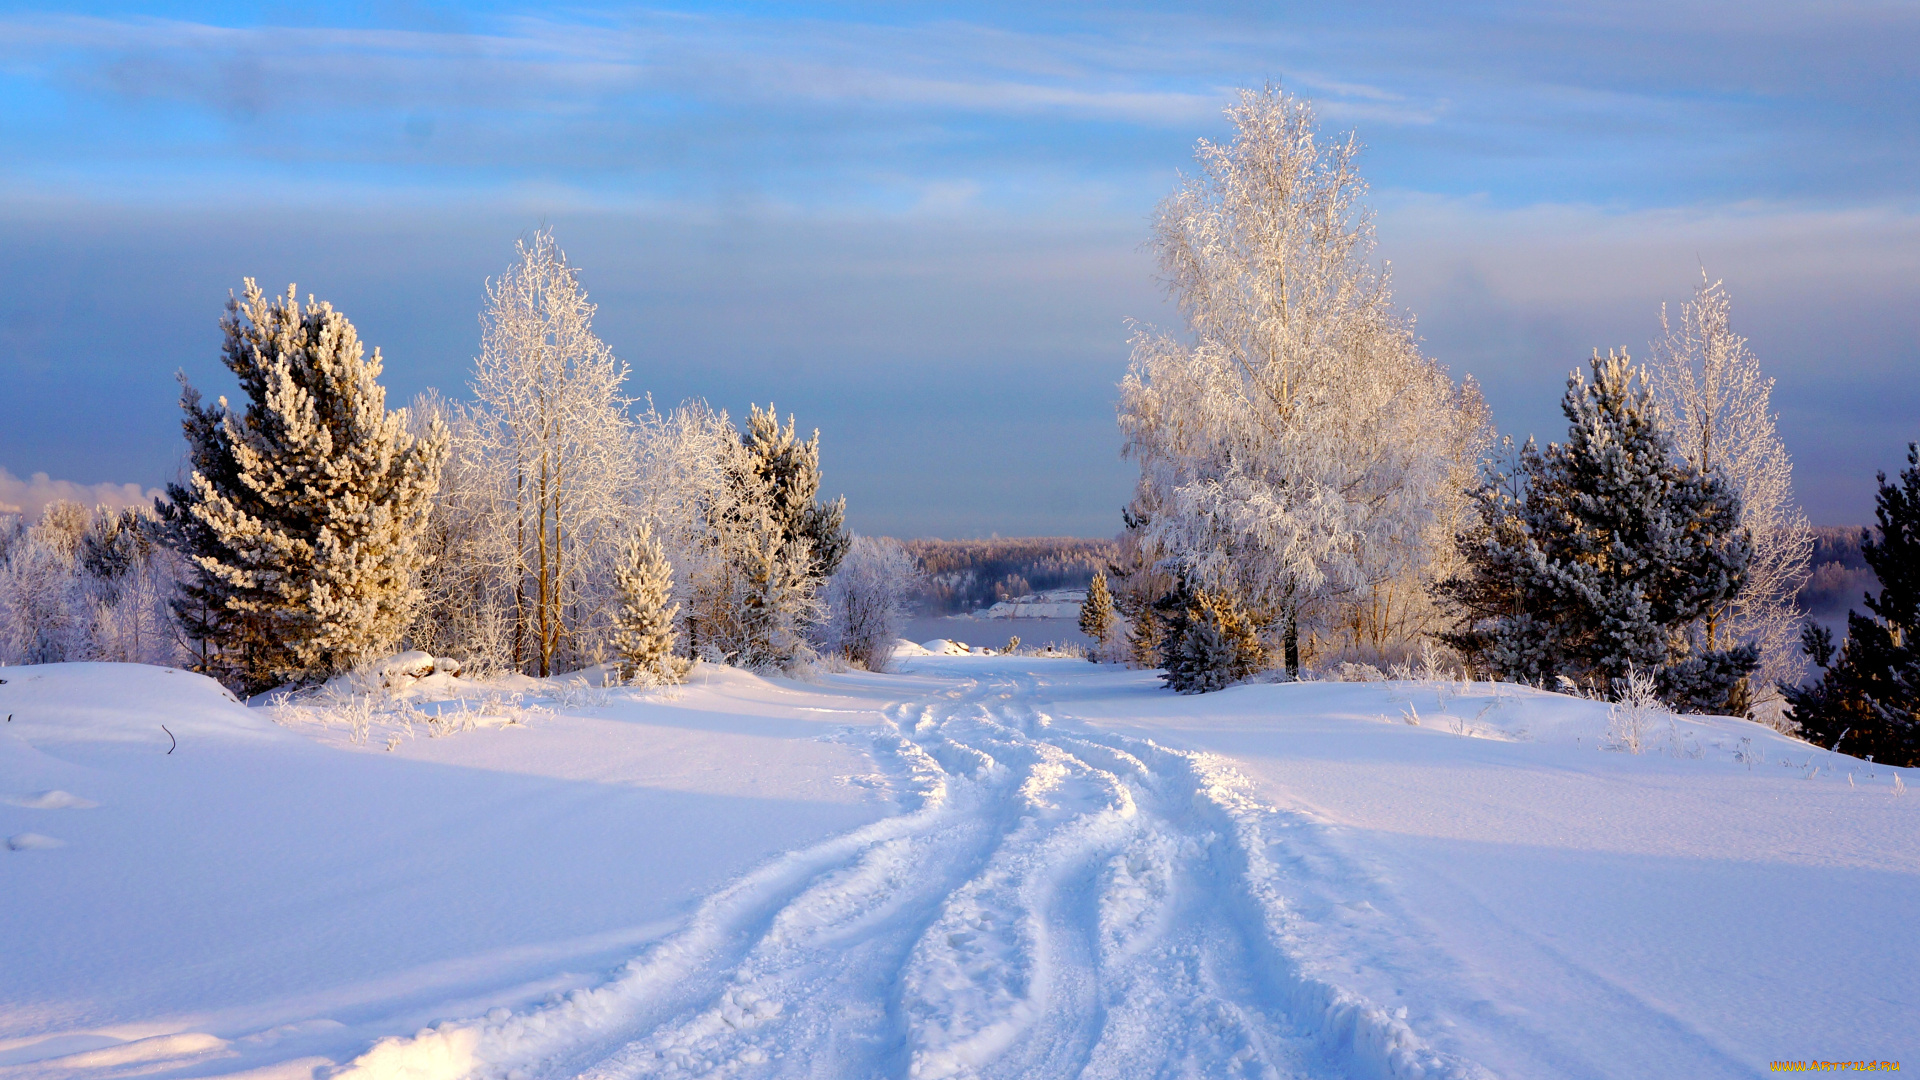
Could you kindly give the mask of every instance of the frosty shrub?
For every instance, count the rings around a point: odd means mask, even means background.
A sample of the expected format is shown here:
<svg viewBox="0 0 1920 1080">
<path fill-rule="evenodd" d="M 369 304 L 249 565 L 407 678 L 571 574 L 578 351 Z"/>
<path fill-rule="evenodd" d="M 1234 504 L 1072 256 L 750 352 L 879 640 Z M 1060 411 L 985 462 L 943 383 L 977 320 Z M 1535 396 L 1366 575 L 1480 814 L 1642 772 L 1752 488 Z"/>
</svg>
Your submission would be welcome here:
<svg viewBox="0 0 1920 1080">
<path fill-rule="evenodd" d="M 1720 476 L 1740 502 L 1740 523 L 1753 545 L 1744 580 L 1732 597 L 1709 607 L 1701 622 L 1703 642 L 1709 652 L 1726 645 L 1751 644 L 1759 660 L 1747 682 L 1747 714 L 1776 728 L 1791 729 L 1779 684 L 1797 684 L 1807 669 L 1798 638 L 1804 615 L 1795 599 L 1807 580 L 1814 546 L 1814 532 L 1793 497 L 1792 463 L 1777 430 L 1770 402 L 1773 380 L 1762 375 L 1757 359 L 1730 327 L 1731 298 L 1720 283 L 1707 281 L 1704 270 L 1693 300 L 1682 306 L 1680 327 L 1671 326 L 1662 312 L 1663 341 L 1656 346 L 1648 377 L 1655 401 L 1683 456 L 1700 472 Z M 1676 690 L 1677 696 L 1691 699 L 1697 692 Z M 1716 671 L 1702 676 L 1716 681 L 1723 675 Z"/>
<path fill-rule="evenodd" d="M 1615 684 L 1616 701 L 1609 709 L 1609 724 L 1603 743 L 1604 748 L 1639 754 L 1644 751 L 1660 719 L 1670 716 L 1670 711 L 1658 695 L 1652 673 L 1634 670 L 1630 664 L 1627 671 Z"/>
<path fill-rule="evenodd" d="M 1163 678 L 1168 686 L 1183 694 L 1203 693 L 1221 689 L 1252 676 L 1266 665 L 1266 654 L 1247 615 L 1227 596 L 1204 589 L 1193 592 L 1188 600 L 1174 611 L 1165 636 Z"/>
<path fill-rule="evenodd" d="M 421 541 L 446 453 L 444 428 L 417 438 L 407 430 L 407 414 L 386 411 L 379 352 L 367 359 L 351 322 L 325 302 L 299 303 L 294 288 L 271 300 L 248 278 L 242 298 L 229 299 L 221 357 L 249 400 L 238 413 L 222 398 L 210 408 L 184 379 L 182 403 L 191 474 L 187 484 L 169 486 L 170 539 L 191 567 L 191 577 L 174 612 L 200 647 L 197 667 L 244 691 L 257 692 L 282 682 L 315 680 L 393 650 L 421 602 L 417 581 L 426 554 Z"/>
<path fill-rule="evenodd" d="M 828 649 L 871 671 L 884 671 L 903 626 L 908 599 L 920 588 L 920 574 L 915 562 L 898 540 L 854 536 L 844 558 L 825 591 L 829 612 L 825 636 Z"/>
<path fill-rule="evenodd" d="M 1708 613 L 1739 591 L 1752 552 L 1735 495 L 1716 474 L 1702 474 L 1676 452 L 1671 437 L 1657 421 L 1637 370 L 1626 356 L 1594 356 L 1591 383 L 1578 370 L 1570 376 L 1562 407 L 1570 423 L 1568 442 L 1540 450 L 1529 441 L 1511 466 L 1493 468 L 1476 496 L 1478 523 L 1458 540 L 1467 571 L 1443 586 L 1462 611 L 1460 624 L 1442 638 L 1482 671 L 1537 685 L 1563 679 L 1601 691 L 1638 670 L 1655 679 L 1666 700 L 1691 712 L 1720 712 L 1745 707 L 1736 699 L 1741 679 L 1758 660 L 1752 644 L 1708 643 L 1703 626 Z"/>
<path fill-rule="evenodd" d="M 1201 140 L 1195 155 L 1200 167 L 1157 210 L 1153 241 L 1162 272 L 1186 322 L 1190 341 L 1143 327 L 1136 332 L 1118 411 L 1126 452 L 1142 470 L 1130 517 L 1148 559 L 1217 592 L 1241 598 L 1255 625 L 1278 640 L 1288 673 L 1299 674 L 1303 635 L 1344 636 L 1383 645 L 1418 635 L 1435 616 L 1427 585 L 1449 572 L 1450 542 L 1487 431 L 1486 410 L 1473 384 L 1456 385 L 1441 366 L 1420 353 L 1410 319 L 1395 310 L 1386 273 L 1370 260 L 1374 237 L 1354 138 L 1322 140 L 1307 101 L 1270 88 L 1243 92 L 1228 112 L 1235 138 L 1225 146 Z"/>
</svg>

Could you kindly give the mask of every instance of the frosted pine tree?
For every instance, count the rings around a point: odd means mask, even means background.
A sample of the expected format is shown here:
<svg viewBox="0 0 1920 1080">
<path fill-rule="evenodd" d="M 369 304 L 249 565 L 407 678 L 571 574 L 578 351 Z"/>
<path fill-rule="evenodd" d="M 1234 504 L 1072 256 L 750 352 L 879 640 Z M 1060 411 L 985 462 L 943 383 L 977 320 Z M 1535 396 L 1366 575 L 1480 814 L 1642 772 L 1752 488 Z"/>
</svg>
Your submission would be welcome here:
<svg viewBox="0 0 1920 1080">
<path fill-rule="evenodd" d="M 685 676 L 685 662 L 673 655 L 674 627 L 679 605 L 673 602 L 673 571 L 662 546 L 644 526 L 625 546 L 621 563 L 616 572 L 619 605 L 615 618 L 613 641 L 622 680 L 655 683 L 677 683 Z"/>
<path fill-rule="evenodd" d="M 1519 681 L 1552 684 L 1561 676 L 1608 693 L 1634 670 L 1656 672 L 1663 698 L 1687 711 L 1740 711 L 1737 686 L 1758 660 L 1751 644 L 1719 649 L 1707 641 L 1703 625 L 1709 612 L 1739 591 L 1752 552 L 1736 496 L 1717 475 L 1703 475 L 1677 453 L 1672 438 L 1655 417 L 1648 394 L 1628 356 L 1595 355 L 1591 384 L 1577 371 L 1570 377 L 1562 408 L 1570 423 L 1568 442 L 1539 450 L 1531 442 L 1520 451 L 1517 469 L 1495 472 L 1478 494 L 1481 525 L 1461 537 L 1461 553 L 1470 571 L 1443 586 L 1463 608 L 1462 625 L 1445 638 L 1481 667 Z"/>
<path fill-rule="evenodd" d="M 1079 629 L 1096 642 L 1096 647 L 1089 651 L 1089 660 L 1099 662 L 1115 625 L 1114 603 L 1104 573 L 1096 573 L 1092 579 L 1079 613 Z"/>
<path fill-rule="evenodd" d="M 295 289 L 271 300 L 248 278 L 244 297 L 228 303 L 222 357 L 248 399 L 244 412 L 232 409 L 224 397 L 209 408 L 183 379 L 183 405 L 192 473 L 187 484 L 170 486 L 172 535 L 194 572 L 175 611 L 190 634 L 203 640 L 202 666 L 239 688 L 255 692 L 282 682 L 322 678 L 394 648 L 419 605 L 420 542 L 447 449 L 443 427 L 418 440 L 406 431 L 406 413 L 386 411 L 379 352 L 367 359 L 351 322 L 325 302 L 300 306 Z"/>
<path fill-rule="evenodd" d="M 829 502 L 820 501 L 819 433 L 816 429 L 810 441 L 798 440 L 792 415 L 783 429 L 772 404 L 764 410 L 751 406 L 742 442 L 748 453 L 746 460 L 760 482 L 773 519 L 781 525 L 788 539 L 804 539 L 810 544 L 816 577 L 823 583 L 832 577 L 851 542 L 844 524 L 844 498 Z"/>
</svg>

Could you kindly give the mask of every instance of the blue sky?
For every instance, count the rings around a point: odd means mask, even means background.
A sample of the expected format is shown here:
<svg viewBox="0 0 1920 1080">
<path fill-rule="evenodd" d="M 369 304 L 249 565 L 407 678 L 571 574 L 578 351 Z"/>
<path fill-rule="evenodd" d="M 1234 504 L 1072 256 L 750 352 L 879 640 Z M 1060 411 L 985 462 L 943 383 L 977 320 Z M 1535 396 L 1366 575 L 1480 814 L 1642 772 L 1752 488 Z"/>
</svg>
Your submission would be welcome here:
<svg viewBox="0 0 1920 1080">
<path fill-rule="evenodd" d="M 1062 5 L 1039 3 L 518 7 L 482 4 L 0 6 L 0 468 L 83 482 L 163 482 L 180 464 L 174 370 L 220 390 L 217 319 L 227 291 L 248 275 L 333 299 L 383 351 L 396 400 L 429 386 L 462 393 L 485 279 L 507 265 L 515 238 L 551 224 L 599 303 L 601 332 L 660 403 L 698 395 L 735 413 L 770 398 L 822 432 L 827 478 L 860 530 L 901 535 L 1112 534 L 1131 482 L 1111 419 L 1130 318 L 1172 321 L 1143 248 L 1149 215 L 1202 137 L 1221 137 L 1231 88 L 1275 80 L 1314 99 L 1324 125 L 1364 141 L 1381 249 L 1431 354 L 1484 384 L 1503 432 L 1558 437 L 1561 382 L 1597 346 L 1645 352 L 1663 303 L 1684 301 L 1703 266 L 1733 292 L 1736 324 L 1770 369 L 1803 500 L 1817 522 L 1866 521 L 1875 468 L 1896 468 L 1920 426 L 1920 11 L 1913 3 L 1378 4 Z"/>
</svg>

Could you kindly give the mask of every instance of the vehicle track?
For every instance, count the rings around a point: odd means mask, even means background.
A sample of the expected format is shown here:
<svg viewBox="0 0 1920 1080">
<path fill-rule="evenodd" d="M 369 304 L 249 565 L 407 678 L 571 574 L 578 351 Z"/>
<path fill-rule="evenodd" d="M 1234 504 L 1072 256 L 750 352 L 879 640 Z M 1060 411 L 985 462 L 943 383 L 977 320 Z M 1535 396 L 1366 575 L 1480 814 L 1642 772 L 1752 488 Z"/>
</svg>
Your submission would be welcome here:
<svg viewBox="0 0 1920 1080">
<path fill-rule="evenodd" d="M 1056 726 L 1032 676 L 1004 675 L 960 681 L 940 697 L 889 706 L 872 750 L 909 803 L 904 813 L 775 861 L 705 901 L 684 929 L 658 943 L 600 986 L 523 1013 L 501 1011 L 375 1045 L 349 1076 L 585 1077 L 606 1080 L 646 1077 L 1140 1077 L 1485 1076 L 1474 1066 L 1436 1054 L 1398 1018 L 1308 972 L 1294 943 L 1299 925 L 1283 887 L 1285 874 L 1326 872 L 1324 850 L 1289 843 L 1284 815 L 1253 800 L 1248 784 L 1221 761 L 1135 739 Z"/>
</svg>

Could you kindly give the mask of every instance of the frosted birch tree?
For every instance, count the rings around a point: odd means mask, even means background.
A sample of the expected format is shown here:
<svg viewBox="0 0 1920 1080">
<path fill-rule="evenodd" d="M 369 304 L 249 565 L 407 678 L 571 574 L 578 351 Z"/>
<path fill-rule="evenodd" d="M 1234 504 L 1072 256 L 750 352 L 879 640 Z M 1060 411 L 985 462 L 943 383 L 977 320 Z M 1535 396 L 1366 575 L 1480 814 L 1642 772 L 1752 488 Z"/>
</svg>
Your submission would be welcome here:
<svg viewBox="0 0 1920 1080">
<path fill-rule="evenodd" d="M 1731 297 L 1720 282 L 1709 282 L 1704 270 L 1693 299 L 1682 305 L 1680 326 L 1674 327 L 1662 309 L 1663 338 L 1654 348 L 1648 376 L 1660 414 L 1686 460 L 1702 473 L 1718 474 L 1740 499 L 1740 522 L 1751 538 L 1752 554 L 1744 583 L 1734 597 L 1712 608 L 1703 622 L 1707 648 L 1749 643 L 1759 650 L 1759 664 L 1750 681 L 1750 716 L 1777 727 L 1791 727 L 1778 684 L 1796 684 L 1807 669 L 1798 634 L 1804 617 L 1795 599 L 1809 572 L 1813 546 L 1811 526 L 1793 496 L 1791 459 L 1778 433 L 1769 398 L 1775 381 L 1765 376 L 1746 341 L 1731 330 Z"/>
<path fill-rule="evenodd" d="M 472 386 L 478 400 L 460 457 L 487 480 L 469 498 L 477 503 L 469 512 L 493 523 L 499 543 L 479 553 L 499 561 L 494 570 L 509 582 L 511 610 L 508 650 L 512 664 L 545 677 L 561 662 L 587 662 L 606 646 L 612 610 L 612 565 L 627 527 L 635 474 L 634 433 L 622 392 L 628 369 L 591 330 L 595 309 L 549 229 L 517 245 L 517 262 L 487 287 L 488 306 L 482 317 L 482 343 Z"/>
<path fill-rule="evenodd" d="M 1400 581 L 1402 601 L 1424 604 L 1430 564 L 1447 550 L 1444 521 L 1465 507 L 1465 483 L 1487 438 L 1485 411 L 1472 384 L 1456 387 L 1442 367 L 1419 354 L 1409 320 L 1392 307 L 1387 270 L 1372 265 L 1373 230 L 1354 137 L 1322 141 L 1308 102 L 1273 87 L 1244 91 L 1227 112 L 1236 133 L 1231 144 L 1198 143 L 1199 170 L 1158 207 L 1153 242 L 1168 287 L 1185 317 L 1190 340 L 1138 328 L 1118 410 L 1127 453 L 1141 464 L 1134 509 L 1148 553 L 1200 585 L 1232 596 L 1280 645 L 1289 674 L 1299 672 L 1301 629 L 1336 627 L 1389 583 Z"/>
</svg>

